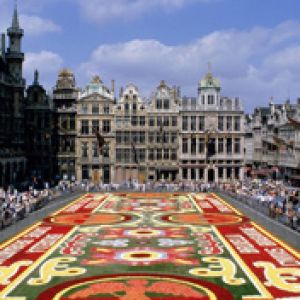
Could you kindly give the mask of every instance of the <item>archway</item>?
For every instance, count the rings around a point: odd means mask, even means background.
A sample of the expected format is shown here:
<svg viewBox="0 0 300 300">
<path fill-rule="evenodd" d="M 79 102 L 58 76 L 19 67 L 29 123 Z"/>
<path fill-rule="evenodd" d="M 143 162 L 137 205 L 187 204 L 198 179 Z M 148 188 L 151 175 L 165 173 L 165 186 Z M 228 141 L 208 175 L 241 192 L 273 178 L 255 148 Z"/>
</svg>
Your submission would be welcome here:
<svg viewBox="0 0 300 300">
<path fill-rule="evenodd" d="M 214 169 L 209 169 L 208 172 L 208 182 L 214 182 L 215 180 L 215 173 Z"/>
</svg>

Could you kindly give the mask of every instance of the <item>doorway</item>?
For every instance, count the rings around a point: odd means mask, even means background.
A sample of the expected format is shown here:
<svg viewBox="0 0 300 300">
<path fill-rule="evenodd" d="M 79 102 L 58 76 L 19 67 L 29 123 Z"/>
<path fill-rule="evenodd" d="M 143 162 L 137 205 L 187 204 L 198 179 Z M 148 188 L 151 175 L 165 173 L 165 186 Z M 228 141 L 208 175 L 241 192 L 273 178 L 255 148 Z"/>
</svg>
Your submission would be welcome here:
<svg viewBox="0 0 300 300">
<path fill-rule="evenodd" d="M 110 182 L 110 167 L 109 165 L 105 165 L 103 168 L 103 183 L 105 184 L 109 184 Z"/>
<path fill-rule="evenodd" d="M 208 182 L 214 182 L 215 180 L 215 173 L 214 169 L 209 169 L 208 172 Z"/>
</svg>

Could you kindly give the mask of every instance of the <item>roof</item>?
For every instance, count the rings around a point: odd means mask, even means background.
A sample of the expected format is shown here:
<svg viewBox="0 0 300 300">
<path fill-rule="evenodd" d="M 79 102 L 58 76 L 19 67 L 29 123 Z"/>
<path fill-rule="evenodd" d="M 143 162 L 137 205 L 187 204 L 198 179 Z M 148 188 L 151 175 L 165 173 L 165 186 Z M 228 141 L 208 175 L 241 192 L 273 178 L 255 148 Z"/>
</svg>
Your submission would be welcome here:
<svg viewBox="0 0 300 300">
<path fill-rule="evenodd" d="M 211 72 L 208 72 L 204 78 L 199 82 L 199 87 L 202 89 L 210 88 L 214 88 L 220 90 L 221 88 L 220 80 L 213 76 Z"/>
<path fill-rule="evenodd" d="M 93 94 L 98 94 L 106 98 L 110 98 L 111 99 L 113 98 L 113 94 L 111 92 L 103 83 L 99 76 L 94 76 L 91 81 L 86 87 L 82 93 L 80 94 L 80 98 L 84 98 Z"/>
</svg>

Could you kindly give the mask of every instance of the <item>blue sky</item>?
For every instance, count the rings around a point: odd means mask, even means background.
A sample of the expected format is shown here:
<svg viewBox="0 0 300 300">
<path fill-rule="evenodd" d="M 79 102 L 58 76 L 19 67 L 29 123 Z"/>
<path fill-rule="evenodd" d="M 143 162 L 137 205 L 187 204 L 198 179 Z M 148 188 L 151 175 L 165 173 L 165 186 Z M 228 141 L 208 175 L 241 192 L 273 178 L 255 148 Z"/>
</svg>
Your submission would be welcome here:
<svg viewBox="0 0 300 300">
<path fill-rule="evenodd" d="M 63 67 L 67 67 L 74 71 L 79 86 L 84 87 L 93 75 L 98 74 L 109 87 L 111 79 L 115 79 L 118 88 L 132 82 L 138 86 L 142 95 L 147 98 L 162 78 L 171 85 L 180 85 L 184 94 L 195 97 L 197 90 L 197 82 L 207 71 L 207 63 L 211 62 L 213 72 L 222 82 L 224 96 L 241 98 L 247 111 L 251 111 L 256 105 L 266 105 L 272 95 L 275 102 L 281 102 L 290 97 L 293 103 L 300 94 L 300 0 L 295 0 L 19 0 L 20 23 L 25 30 L 23 48 L 26 54 L 25 77 L 31 84 L 34 68 L 40 69 L 42 83 L 49 89 L 54 86 L 58 71 Z M 0 0 L 0 30 L 4 32 L 10 23 L 14 4 L 14 0 Z"/>
</svg>

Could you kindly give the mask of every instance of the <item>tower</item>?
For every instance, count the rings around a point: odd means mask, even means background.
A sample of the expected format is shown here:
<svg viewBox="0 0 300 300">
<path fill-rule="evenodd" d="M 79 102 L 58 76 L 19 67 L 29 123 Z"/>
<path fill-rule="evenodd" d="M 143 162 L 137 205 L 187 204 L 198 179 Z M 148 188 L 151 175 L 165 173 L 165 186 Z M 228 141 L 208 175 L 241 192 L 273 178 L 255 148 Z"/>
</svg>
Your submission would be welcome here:
<svg viewBox="0 0 300 300">
<path fill-rule="evenodd" d="M 13 15 L 11 27 L 10 26 L 7 30 L 7 34 L 9 38 L 9 46 L 7 50 L 6 57 L 10 73 L 16 80 L 21 80 L 22 78 L 22 66 L 24 59 L 24 54 L 21 50 L 21 41 L 24 34 L 24 30 L 20 28 L 18 15 L 17 6 L 16 5 L 14 11 Z"/>
</svg>

